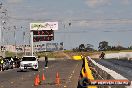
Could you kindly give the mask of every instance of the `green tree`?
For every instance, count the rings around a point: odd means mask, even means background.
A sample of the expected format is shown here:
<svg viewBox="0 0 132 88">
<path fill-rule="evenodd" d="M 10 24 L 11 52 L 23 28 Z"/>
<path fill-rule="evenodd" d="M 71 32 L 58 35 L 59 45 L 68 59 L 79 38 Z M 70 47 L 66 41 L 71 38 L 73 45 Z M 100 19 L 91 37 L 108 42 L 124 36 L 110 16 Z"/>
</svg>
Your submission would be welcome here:
<svg viewBox="0 0 132 88">
<path fill-rule="evenodd" d="M 86 45 L 83 44 L 79 45 L 79 51 L 85 51 L 85 46 Z"/>
<path fill-rule="evenodd" d="M 98 50 L 100 51 L 104 51 L 109 50 L 110 47 L 108 46 L 108 42 L 104 41 L 100 42 L 99 45 Z"/>
<path fill-rule="evenodd" d="M 87 44 L 85 47 L 86 51 L 93 51 L 94 50 L 93 47 L 95 47 L 91 44 Z"/>
</svg>

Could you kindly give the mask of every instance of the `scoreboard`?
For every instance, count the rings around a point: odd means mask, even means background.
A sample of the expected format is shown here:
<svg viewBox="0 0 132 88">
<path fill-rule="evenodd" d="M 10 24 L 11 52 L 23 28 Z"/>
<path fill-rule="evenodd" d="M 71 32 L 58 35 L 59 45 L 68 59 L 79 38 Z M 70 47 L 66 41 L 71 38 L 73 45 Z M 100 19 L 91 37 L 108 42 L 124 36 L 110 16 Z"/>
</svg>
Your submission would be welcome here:
<svg viewBox="0 0 132 88">
<path fill-rule="evenodd" d="M 49 41 L 54 40 L 54 36 L 35 36 L 37 37 L 33 37 L 33 42 L 45 41 Z"/>
<path fill-rule="evenodd" d="M 33 32 L 34 37 L 36 35 L 52 35 L 54 31 L 52 30 L 40 30 L 36 31 L 33 31 Z"/>
<path fill-rule="evenodd" d="M 33 42 L 45 41 L 49 41 L 54 40 L 54 31 L 52 30 L 36 30 L 38 31 L 33 31 Z"/>
</svg>

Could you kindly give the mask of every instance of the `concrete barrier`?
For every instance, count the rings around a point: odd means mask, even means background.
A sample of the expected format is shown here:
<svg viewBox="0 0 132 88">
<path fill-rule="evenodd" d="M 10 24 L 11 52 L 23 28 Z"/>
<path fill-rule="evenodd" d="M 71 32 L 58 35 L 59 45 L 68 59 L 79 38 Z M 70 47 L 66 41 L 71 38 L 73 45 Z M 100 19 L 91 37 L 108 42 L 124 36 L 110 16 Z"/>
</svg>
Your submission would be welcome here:
<svg viewBox="0 0 132 88">
<path fill-rule="evenodd" d="M 105 54 L 105 59 L 118 58 L 116 59 L 127 58 L 129 59 L 132 58 L 132 52 L 120 52 L 118 53 L 113 53 Z"/>
<path fill-rule="evenodd" d="M 98 75 L 96 77 L 99 79 L 107 79 L 105 80 L 110 79 L 120 79 L 124 80 L 122 79 L 126 80 L 128 78 L 126 78 L 112 70 L 109 69 L 97 63 L 92 59 L 88 56 L 87 58 L 95 65 L 95 68 L 98 73 Z M 131 85 L 129 86 L 106 86 L 102 87 L 102 86 L 98 88 L 132 88 L 132 82 L 131 80 Z"/>
</svg>

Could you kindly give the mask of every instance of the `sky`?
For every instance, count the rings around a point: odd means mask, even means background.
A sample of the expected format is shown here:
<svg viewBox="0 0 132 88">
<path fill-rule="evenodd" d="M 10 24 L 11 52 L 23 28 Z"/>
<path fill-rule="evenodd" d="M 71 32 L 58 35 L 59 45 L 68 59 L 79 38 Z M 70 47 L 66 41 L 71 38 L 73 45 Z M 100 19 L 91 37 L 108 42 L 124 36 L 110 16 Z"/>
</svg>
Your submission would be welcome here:
<svg viewBox="0 0 132 88">
<path fill-rule="evenodd" d="M 29 42 L 29 31 L 30 31 L 29 27 L 29 23 L 36 22 L 45 22 L 49 21 L 53 22 L 54 21 L 58 21 L 59 23 L 59 28 L 55 33 L 55 40 L 51 42 L 64 42 L 64 48 L 69 49 L 77 47 L 81 44 L 92 44 L 97 49 L 100 41 L 105 41 L 109 42 L 109 45 L 114 45 L 112 46 L 121 45 L 127 47 L 132 45 L 132 40 L 131 36 L 132 32 L 132 0 L 0 0 L 3 4 L 3 8 L 7 9 L 7 14 L 8 16 L 6 20 L 7 20 L 8 27 L 11 29 L 7 31 L 4 31 L 4 38 L 5 44 L 14 44 L 14 32 L 12 31 L 14 26 L 16 26 L 17 31 L 15 32 L 16 34 L 16 43 L 19 44 L 24 44 L 23 39 L 23 32 L 26 32 L 25 39 L 25 43 L 28 44 Z M 71 23 L 70 27 L 69 23 Z"/>
</svg>

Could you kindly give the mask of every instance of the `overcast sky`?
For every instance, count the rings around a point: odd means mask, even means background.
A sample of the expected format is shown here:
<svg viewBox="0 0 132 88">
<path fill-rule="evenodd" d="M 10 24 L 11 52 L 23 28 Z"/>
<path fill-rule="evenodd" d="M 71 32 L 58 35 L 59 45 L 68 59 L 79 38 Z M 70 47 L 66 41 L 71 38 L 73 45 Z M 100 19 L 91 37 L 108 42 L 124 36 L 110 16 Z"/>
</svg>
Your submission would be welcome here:
<svg viewBox="0 0 132 88">
<path fill-rule="evenodd" d="M 110 46 L 111 45 L 117 45 L 119 44 L 124 46 L 128 46 L 132 45 L 132 40 L 131 36 L 132 32 L 132 0 L 1 0 L 1 3 L 2 1 L 5 9 L 6 7 L 9 18 L 8 19 L 9 24 L 12 28 L 15 24 L 19 30 L 19 32 L 16 32 L 17 40 L 17 44 L 21 44 L 23 43 L 22 32 L 26 30 L 26 38 L 29 34 L 29 23 L 32 22 L 41 22 L 54 21 L 58 21 L 59 23 L 59 27 L 58 31 L 55 31 L 55 40 L 52 42 L 64 42 L 65 48 L 72 48 L 77 46 L 82 43 L 87 44 L 92 44 L 97 48 L 100 41 L 108 41 Z M 10 40 L 9 38 L 5 38 L 5 40 L 9 40 L 10 43 L 14 43 L 13 34 L 13 32 L 8 32 L 8 35 L 10 35 Z M 27 37 L 26 39 L 26 43 L 30 42 L 29 41 Z M 71 22 L 71 26 L 67 25 Z M 20 27 L 23 26 L 23 28 Z"/>
</svg>

